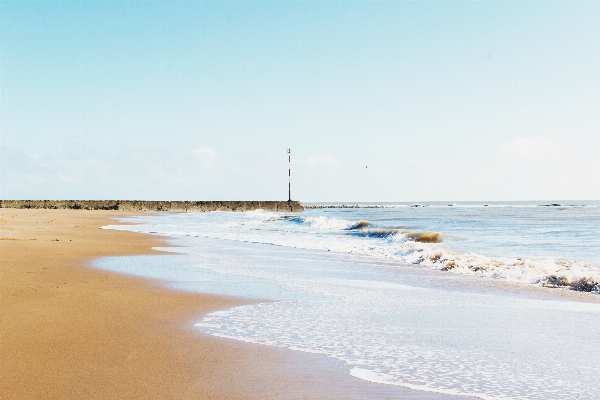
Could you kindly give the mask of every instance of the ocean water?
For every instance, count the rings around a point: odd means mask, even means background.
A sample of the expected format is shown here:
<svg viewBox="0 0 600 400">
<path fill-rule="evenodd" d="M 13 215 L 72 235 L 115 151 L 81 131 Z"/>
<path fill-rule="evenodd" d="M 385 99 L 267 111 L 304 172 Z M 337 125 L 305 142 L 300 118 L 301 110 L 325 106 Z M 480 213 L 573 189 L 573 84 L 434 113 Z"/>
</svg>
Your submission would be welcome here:
<svg viewBox="0 0 600 400">
<path fill-rule="evenodd" d="M 209 314 L 198 321 L 197 328 L 212 335 L 261 344 L 320 354 L 347 362 L 352 376 L 371 381 L 443 393 L 473 395 L 485 399 L 600 399 L 600 237 L 600 204 L 591 202 L 572 202 L 566 205 L 548 207 L 524 203 L 496 204 L 388 204 L 375 208 L 317 208 L 298 213 L 274 213 L 266 212 L 161 214 L 130 218 L 136 225 L 116 225 L 104 227 L 170 236 L 171 247 L 163 247 L 166 256 L 144 256 L 100 259 L 96 267 L 156 278 L 178 289 L 256 298 L 266 301 Z"/>
</svg>

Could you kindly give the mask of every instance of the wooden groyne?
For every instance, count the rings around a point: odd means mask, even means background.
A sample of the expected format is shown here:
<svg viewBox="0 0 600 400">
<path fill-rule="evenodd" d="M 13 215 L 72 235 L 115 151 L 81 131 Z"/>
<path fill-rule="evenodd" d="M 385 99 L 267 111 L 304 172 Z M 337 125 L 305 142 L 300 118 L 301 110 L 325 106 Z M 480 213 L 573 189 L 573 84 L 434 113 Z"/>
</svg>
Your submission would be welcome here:
<svg viewBox="0 0 600 400">
<path fill-rule="evenodd" d="M 151 211 L 190 212 L 225 211 L 236 211 L 241 212 L 262 209 L 268 211 L 291 211 L 295 212 L 305 210 L 301 202 L 294 201 L 179 201 L 108 200 L 1 200 L 0 208 L 33 209 L 71 209 L 94 210 Z"/>
</svg>

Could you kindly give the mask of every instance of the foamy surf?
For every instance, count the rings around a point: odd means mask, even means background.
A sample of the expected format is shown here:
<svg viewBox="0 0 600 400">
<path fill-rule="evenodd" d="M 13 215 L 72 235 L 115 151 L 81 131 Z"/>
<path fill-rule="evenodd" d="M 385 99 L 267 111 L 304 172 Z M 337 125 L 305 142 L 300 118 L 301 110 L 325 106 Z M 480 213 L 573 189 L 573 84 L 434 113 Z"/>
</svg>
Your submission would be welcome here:
<svg viewBox="0 0 600 400">
<path fill-rule="evenodd" d="M 350 231 L 348 234 L 354 237 L 385 239 L 387 243 L 369 246 L 337 246 L 326 249 L 343 252 L 368 254 L 378 257 L 392 258 L 403 262 L 425 266 L 434 269 L 456 273 L 542 286 L 552 288 L 562 288 L 600 294 L 600 268 L 588 262 L 573 260 L 563 260 L 501 257 L 495 258 L 473 253 L 462 254 L 451 250 L 446 246 L 431 245 L 443 242 L 444 234 L 439 232 L 416 232 L 403 229 L 379 228 L 373 223 L 365 220 L 351 221 L 322 216 L 316 217 L 306 217 L 290 215 L 278 219 L 320 230 L 341 231 Z"/>
<path fill-rule="evenodd" d="M 539 217 L 552 212 L 562 218 L 559 222 L 566 224 L 565 233 L 556 239 L 556 245 L 570 250 L 565 244 L 573 239 L 569 233 L 569 224 L 589 223 L 578 218 L 576 223 L 563 218 L 565 210 L 552 210 L 545 207 L 520 205 L 510 209 L 501 205 L 493 209 L 480 208 L 482 214 L 464 226 L 477 239 L 469 238 L 469 232 L 445 232 L 444 219 L 435 218 L 429 226 L 437 230 L 418 230 L 400 227 L 408 222 L 401 215 L 420 216 L 425 212 L 433 216 L 454 212 L 473 214 L 473 208 L 462 207 L 449 211 L 442 208 L 405 208 L 355 210 L 357 215 L 371 217 L 353 219 L 339 218 L 338 215 L 349 216 L 352 211 L 345 210 L 337 213 L 314 210 L 301 214 L 274 213 L 258 210 L 240 214 L 234 218 L 228 218 L 218 226 L 211 226 L 201 229 L 169 229 L 166 234 L 197 236 L 271 244 L 299 248 L 365 255 L 380 258 L 384 258 L 447 272 L 551 288 L 561 288 L 597 294 L 600 293 L 600 269 L 597 262 L 559 257 L 503 256 L 489 256 L 481 253 L 489 250 L 485 245 L 477 246 L 475 251 L 460 251 L 455 248 L 475 244 L 483 238 L 489 240 L 519 240 L 515 233 L 513 224 L 523 220 L 522 215 L 531 216 L 527 224 L 540 223 Z M 503 218 L 514 214 L 518 219 L 507 218 L 506 227 L 487 229 L 478 226 L 490 222 L 483 218 L 491 213 L 497 213 Z M 540 250 L 538 242 L 527 245 L 528 238 L 523 238 L 523 244 L 516 243 L 523 249 L 508 249 L 512 252 L 533 250 L 551 254 L 554 250 L 552 243 L 546 244 Z M 597 206 L 566 210 L 577 214 L 586 213 L 594 215 L 599 213 Z M 586 235 L 596 237 L 596 226 L 592 225 Z M 383 221 L 377 221 L 378 213 L 392 214 Z"/>
<path fill-rule="evenodd" d="M 490 278 L 507 280 L 514 282 L 532 284 L 552 288 L 565 288 L 583 292 L 600 293 L 600 272 L 596 266 L 585 262 L 570 260 L 535 260 L 524 258 L 492 258 L 476 254 L 456 254 L 438 249 L 422 248 L 417 254 L 414 264 L 419 264 L 444 271 L 449 271 L 462 274 L 467 274 Z"/>
<path fill-rule="evenodd" d="M 313 210 L 302 213 L 246 213 L 167 214 L 134 218 L 139 224 L 115 228 L 173 236 L 175 246 L 159 249 L 180 254 L 172 259 L 145 257 L 137 264 L 129 258 L 113 270 L 155 276 L 177 288 L 271 300 L 206 315 L 196 326 L 208 334 L 263 345 L 282 347 L 331 357 L 347 364 L 353 376 L 382 384 L 403 386 L 432 392 L 468 395 L 486 399 L 597 399 L 600 392 L 600 351 L 597 346 L 600 306 L 593 295 L 554 296 L 552 291 L 506 290 L 506 285 L 483 284 L 479 278 L 588 290 L 577 286 L 578 279 L 594 293 L 593 285 L 584 280 L 598 275 L 595 262 L 600 243 L 596 238 L 600 208 L 535 207 L 417 207 L 340 210 Z M 407 267 L 408 262 L 424 268 Z"/>
<path fill-rule="evenodd" d="M 428 392 L 438 393 L 459 396 L 466 396 L 465 394 L 457 390 L 449 390 L 439 389 L 435 390 L 425 385 L 415 385 L 407 383 L 402 383 L 395 380 L 393 375 L 370 370 L 358 367 L 355 367 L 350 370 L 350 375 L 369 382 L 382 384 L 386 384 L 405 387 L 411 389 Z M 505 398 L 488 396 L 480 394 L 475 395 L 469 394 L 468 396 L 476 397 L 485 400 L 505 400 Z"/>
</svg>

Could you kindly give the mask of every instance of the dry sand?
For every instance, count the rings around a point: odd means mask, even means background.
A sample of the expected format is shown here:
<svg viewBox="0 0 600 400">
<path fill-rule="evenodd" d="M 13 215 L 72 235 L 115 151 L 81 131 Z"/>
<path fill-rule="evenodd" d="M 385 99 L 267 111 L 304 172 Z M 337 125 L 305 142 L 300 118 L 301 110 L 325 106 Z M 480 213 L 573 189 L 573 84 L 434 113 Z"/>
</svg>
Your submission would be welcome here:
<svg viewBox="0 0 600 400">
<path fill-rule="evenodd" d="M 321 398 L 363 398 L 446 399 L 455 397 L 369 383 L 350 377 L 342 364 L 323 357 L 211 337 L 200 333 L 192 326 L 205 313 L 242 304 L 248 300 L 209 295 L 185 293 L 167 289 L 152 281 L 97 270 L 88 266 L 90 260 L 97 257 L 154 253 L 151 246 L 164 245 L 158 238 L 129 232 L 101 230 L 100 226 L 114 222 L 106 219 L 132 214 L 117 211 L 46 210 L 0 209 L 0 399 L 155 399 L 172 398 L 201 399 L 254 398 L 258 399 Z"/>
</svg>

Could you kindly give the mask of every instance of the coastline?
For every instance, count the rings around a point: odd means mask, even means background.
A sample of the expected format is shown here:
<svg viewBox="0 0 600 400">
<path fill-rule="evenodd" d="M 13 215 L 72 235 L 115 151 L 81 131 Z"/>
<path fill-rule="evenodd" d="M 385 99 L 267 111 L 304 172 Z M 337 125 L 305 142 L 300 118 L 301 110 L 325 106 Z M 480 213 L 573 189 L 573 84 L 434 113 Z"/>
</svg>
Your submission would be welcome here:
<svg viewBox="0 0 600 400">
<path fill-rule="evenodd" d="M 204 335 L 192 326 L 203 314 L 252 302 L 244 299 L 171 290 L 153 281 L 89 268 L 89 262 L 97 257 L 151 254 L 164 254 L 150 248 L 165 245 L 158 237 L 129 232 L 98 229 L 111 218 L 131 216 L 132 212 L 112 211 L 1 209 L 0 214 L 0 313 L 0 354 L 0 398 L 358 398 L 450 399 L 459 397 L 366 382 L 350 376 L 342 364 L 321 356 L 256 345 Z"/>
</svg>

